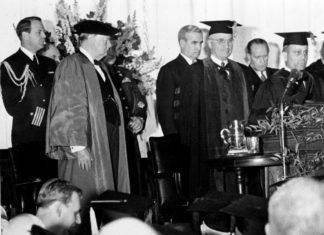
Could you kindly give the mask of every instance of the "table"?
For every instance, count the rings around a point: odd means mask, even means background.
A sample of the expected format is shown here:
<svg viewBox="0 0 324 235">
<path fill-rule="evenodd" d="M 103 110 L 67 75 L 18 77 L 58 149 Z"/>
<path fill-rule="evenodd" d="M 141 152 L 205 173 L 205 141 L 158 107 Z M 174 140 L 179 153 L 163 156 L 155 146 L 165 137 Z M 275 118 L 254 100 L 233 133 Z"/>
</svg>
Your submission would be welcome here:
<svg viewBox="0 0 324 235">
<path fill-rule="evenodd" d="M 273 153 L 259 154 L 243 154 L 237 153 L 239 154 L 226 155 L 213 159 L 208 159 L 206 163 L 207 163 L 210 168 L 223 169 L 230 168 L 234 170 L 236 177 L 237 189 L 239 194 L 244 194 L 244 188 L 243 186 L 245 181 L 244 172 L 244 168 L 257 167 L 265 167 L 265 197 L 269 196 L 268 168 L 268 166 L 277 166 L 282 164 L 281 158 L 277 156 L 277 155 Z"/>
</svg>

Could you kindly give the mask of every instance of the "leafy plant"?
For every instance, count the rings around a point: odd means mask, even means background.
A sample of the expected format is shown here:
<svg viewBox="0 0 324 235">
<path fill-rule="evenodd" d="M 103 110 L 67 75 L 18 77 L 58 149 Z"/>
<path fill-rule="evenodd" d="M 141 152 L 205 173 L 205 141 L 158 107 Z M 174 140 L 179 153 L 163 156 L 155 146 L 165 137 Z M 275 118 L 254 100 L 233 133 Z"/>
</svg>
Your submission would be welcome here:
<svg viewBox="0 0 324 235">
<path fill-rule="evenodd" d="M 283 123 L 285 128 L 285 132 L 291 134 L 294 138 L 296 143 L 294 150 L 289 150 L 288 159 L 290 163 L 294 168 L 296 176 L 310 175 L 314 175 L 316 171 L 317 171 L 324 166 L 324 148 L 318 151 L 314 152 L 303 150 L 301 150 L 301 146 L 305 146 L 313 144 L 318 141 L 323 141 L 324 137 L 324 107 L 320 105 L 305 104 L 307 105 L 296 105 L 284 108 L 285 114 L 283 119 Z M 280 131 L 280 110 L 276 107 L 272 107 L 267 110 L 268 115 L 264 120 L 258 120 L 258 125 L 251 125 L 247 127 L 249 131 L 264 135 L 269 134 L 279 135 Z"/>
</svg>

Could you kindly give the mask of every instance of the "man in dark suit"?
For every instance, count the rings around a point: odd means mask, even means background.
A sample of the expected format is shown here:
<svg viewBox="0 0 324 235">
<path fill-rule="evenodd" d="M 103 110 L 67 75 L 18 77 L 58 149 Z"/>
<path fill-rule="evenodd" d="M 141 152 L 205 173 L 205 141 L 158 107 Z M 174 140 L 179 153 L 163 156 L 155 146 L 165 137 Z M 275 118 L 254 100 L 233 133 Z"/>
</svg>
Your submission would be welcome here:
<svg viewBox="0 0 324 235">
<path fill-rule="evenodd" d="M 45 128 L 47 111 L 53 78 L 56 66 L 55 61 L 40 55 L 36 55 L 36 52 L 44 46 L 45 33 L 41 18 L 32 16 L 23 19 L 17 24 L 16 32 L 21 42 L 21 46 L 18 51 L 4 60 L 1 66 L 1 84 L 3 100 L 6 110 L 13 118 L 12 134 L 13 158 L 17 175 L 19 180 L 25 180 L 36 177 L 45 180 L 57 176 L 57 171 L 56 162 L 45 157 Z"/>
<path fill-rule="evenodd" d="M 246 49 L 247 56 L 249 60 L 250 64 L 249 65 L 246 69 L 246 72 L 247 78 L 250 84 L 252 92 L 253 92 L 253 96 L 255 95 L 260 85 L 275 72 L 278 70 L 276 69 L 275 69 L 267 67 L 268 65 L 269 46 L 265 40 L 260 38 L 255 38 L 248 42 Z"/>
<path fill-rule="evenodd" d="M 198 119 L 199 107 L 199 83 L 203 76 L 203 66 L 202 61 L 197 59 L 200 53 L 203 40 L 202 31 L 197 27 L 192 25 L 188 25 L 181 28 L 178 34 L 178 40 L 180 47 L 180 55 L 175 59 L 163 66 L 160 70 L 157 81 L 157 113 L 164 135 L 175 134 L 179 136 L 182 147 L 182 151 L 183 159 L 182 163 L 183 169 L 183 178 L 187 181 L 183 184 L 191 196 L 198 193 L 200 185 L 199 175 L 198 144 L 198 132 L 200 123 Z M 186 180 L 189 176 L 190 171 L 190 176 L 189 181 Z"/>
<path fill-rule="evenodd" d="M 305 70 L 312 74 L 314 78 L 314 87 L 312 96 L 312 100 L 315 101 L 320 102 L 324 102 L 324 42 L 323 42 L 321 50 L 321 58 L 309 65 Z"/>
</svg>

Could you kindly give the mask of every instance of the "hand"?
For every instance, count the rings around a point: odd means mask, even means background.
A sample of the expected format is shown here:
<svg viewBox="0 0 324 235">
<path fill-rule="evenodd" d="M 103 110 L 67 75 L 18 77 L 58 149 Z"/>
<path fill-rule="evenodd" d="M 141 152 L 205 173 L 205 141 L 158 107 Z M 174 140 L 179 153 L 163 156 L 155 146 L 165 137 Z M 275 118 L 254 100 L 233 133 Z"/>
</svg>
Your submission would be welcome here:
<svg viewBox="0 0 324 235">
<path fill-rule="evenodd" d="M 89 171 L 89 170 L 91 167 L 91 163 L 92 159 L 90 154 L 88 150 L 87 149 L 87 148 L 84 149 L 76 152 L 76 153 L 78 161 L 78 164 L 81 169 Z"/>
<path fill-rule="evenodd" d="M 136 134 L 142 130 L 144 123 L 144 122 L 143 118 L 139 117 L 134 116 L 136 117 L 131 117 L 131 119 L 128 124 L 128 128 L 135 134 Z"/>
</svg>

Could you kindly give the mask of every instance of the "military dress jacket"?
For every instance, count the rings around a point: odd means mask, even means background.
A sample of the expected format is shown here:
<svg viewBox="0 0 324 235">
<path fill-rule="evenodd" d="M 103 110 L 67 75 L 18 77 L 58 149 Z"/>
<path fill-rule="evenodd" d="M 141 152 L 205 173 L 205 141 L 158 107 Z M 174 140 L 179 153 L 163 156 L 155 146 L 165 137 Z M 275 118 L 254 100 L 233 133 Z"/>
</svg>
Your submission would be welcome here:
<svg viewBox="0 0 324 235">
<path fill-rule="evenodd" d="M 3 101 L 7 112 L 13 117 L 12 136 L 12 140 L 13 146 L 23 143 L 34 142 L 45 142 L 45 132 L 46 118 L 50 94 L 56 65 L 55 61 L 46 57 L 37 54 L 38 61 L 38 65 L 33 62 L 24 52 L 19 49 L 17 52 L 4 60 L 1 65 L 1 85 Z"/>
</svg>

